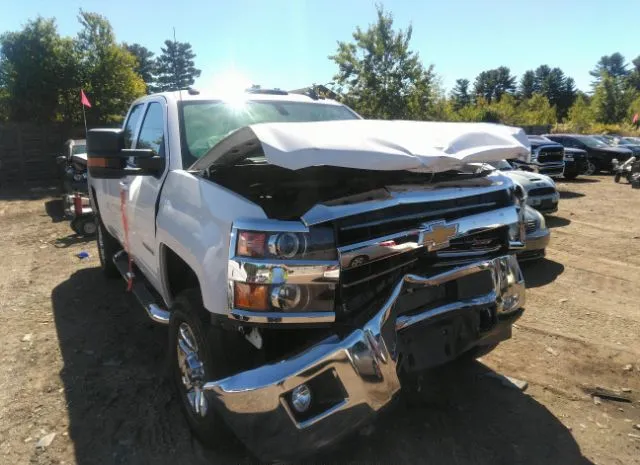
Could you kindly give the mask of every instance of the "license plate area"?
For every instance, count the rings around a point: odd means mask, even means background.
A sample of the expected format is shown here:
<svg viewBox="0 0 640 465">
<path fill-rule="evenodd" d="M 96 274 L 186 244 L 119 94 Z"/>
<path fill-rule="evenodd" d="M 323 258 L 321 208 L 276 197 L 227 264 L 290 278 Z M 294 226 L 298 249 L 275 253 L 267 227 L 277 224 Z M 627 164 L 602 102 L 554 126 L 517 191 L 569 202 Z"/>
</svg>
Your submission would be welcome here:
<svg viewBox="0 0 640 465">
<path fill-rule="evenodd" d="M 478 308 L 462 310 L 458 312 L 414 325 L 398 333 L 398 353 L 401 360 L 401 369 L 407 372 L 420 371 L 450 362 L 474 346 L 483 333 L 495 324 L 495 309 L 492 305 Z"/>
</svg>

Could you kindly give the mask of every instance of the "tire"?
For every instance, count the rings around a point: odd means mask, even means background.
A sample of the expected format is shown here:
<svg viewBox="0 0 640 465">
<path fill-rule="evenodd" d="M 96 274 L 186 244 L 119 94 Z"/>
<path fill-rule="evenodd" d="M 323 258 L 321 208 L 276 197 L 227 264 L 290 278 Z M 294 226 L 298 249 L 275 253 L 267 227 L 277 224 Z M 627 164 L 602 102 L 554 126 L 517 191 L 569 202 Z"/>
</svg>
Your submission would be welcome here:
<svg viewBox="0 0 640 465">
<path fill-rule="evenodd" d="M 209 400 L 209 395 L 202 392 L 201 397 L 196 396 L 196 387 L 208 381 L 222 378 L 230 374 L 229 351 L 232 347 L 225 344 L 226 335 L 224 329 L 212 325 L 209 314 L 203 306 L 199 289 L 189 289 L 179 294 L 172 307 L 169 328 L 169 364 L 171 377 L 179 399 L 180 406 L 194 435 L 205 447 L 217 449 L 234 442 L 233 435 Z M 191 367 L 200 366 L 200 370 L 188 369 L 184 360 L 187 351 L 179 348 L 179 344 L 195 354 L 197 363 L 192 363 Z M 202 413 L 195 411 L 194 403 L 199 405 Z M 203 399 L 203 403 L 197 402 L 198 398 Z"/>
<path fill-rule="evenodd" d="M 614 181 L 615 183 L 619 183 L 622 175 L 620 173 L 616 173 L 614 177 Z"/>
<path fill-rule="evenodd" d="M 98 253 L 102 270 L 106 277 L 111 278 L 116 278 L 121 276 L 113 260 L 114 255 L 122 249 L 118 242 L 106 229 L 100 218 L 96 216 L 95 221 L 97 224 L 96 233 L 97 231 L 96 240 Z"/>
<path fill-rule="evenodd" d="M 577 178 L 578 177 L 578 173 L 576 172 L 572 172 L 568 174 L 566 172 L 564 175 L 564 179 L 567 180 L 573 180 Z"/>
<path fill-rule="evenodd" d="M 354 257 L 349 264 L 348 268 L 352 268 L 361 266 L 365 264 L 369 261 L 369 257 L 365 255 L 361 255 Z"/>
<path fill-rule="evenodd" d="M 97 230 L 97 224 L 94 218 L 89 217 L 85 216 L 75 218 L 71 223 L 71 226 L 74 231 L 77 234 L 81 236 L 92 236 L 96 234 Z"/>
<path fill-rule="evenodd" d="M 599 170 L 599 165 L 597 161 L 595 160 L 590 160 L 586 163 L 588 163 L 587 169 L 585 173 L 587 175 L 594 175 L 598 173 L 600 169 Z"/>
</svg>

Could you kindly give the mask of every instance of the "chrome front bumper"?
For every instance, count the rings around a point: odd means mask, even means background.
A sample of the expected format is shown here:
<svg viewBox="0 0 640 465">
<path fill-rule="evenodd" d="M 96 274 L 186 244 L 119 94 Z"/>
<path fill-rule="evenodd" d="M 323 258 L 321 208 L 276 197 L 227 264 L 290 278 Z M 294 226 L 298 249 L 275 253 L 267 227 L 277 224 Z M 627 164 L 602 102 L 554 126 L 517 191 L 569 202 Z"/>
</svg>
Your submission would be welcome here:
<svg viewBox="0 0 640 465">
<path fill-rule="evenodd" d="M 526 236 L 525 245 L 524 249 L 518 250 L 517 255 L 520 262 L 539 259 L 544 257 L 544 252 L 550 241 L 551 234 L 549 229 L 545 228 L 546 229 L 539 229 L 532 233 L 528 233 Z"/>
<path fill-rule="evenodd" d="M 495 310 L 497 325 L 510 325 L 521 313 L 524 302 L 524 281 L 515 256 L 509 255 L 458 267 L 428 278 L 415 275 L 406 275 L 396 286 L 387 301 L 367 323 L 343 337 L 334 335 L 290 358 L 208 383 L 204 386 L 209 402 L 219 411 L 236 434 L 261 460 L 287 460 L 313 453 L 323 446 L 329 445 L 370 419 L 379 411 L 390 403 L 401 387 L 398 371 L 398 334 L 408 330 L 420 330 L 421 325 L 454 313 L 460 314 L 489 307 Z M 487 270 L 491 273 L 493 289 L 485 295 L 444 305 L 408 315 L 395 315 L 396 303 L 406 287 L 419 288 L 439 285 Z M 339 386 L 340 398 L 334 400 L 328 408 L 316 412 L 310 417 L 300 421 L 290 403 L 290 392 L 302 384 L 311 384 L 320 376 L 329 377 L 330 382 Z M 503 333 L 499 340 L 508 338 L 510 333 Z"/>
</svg>

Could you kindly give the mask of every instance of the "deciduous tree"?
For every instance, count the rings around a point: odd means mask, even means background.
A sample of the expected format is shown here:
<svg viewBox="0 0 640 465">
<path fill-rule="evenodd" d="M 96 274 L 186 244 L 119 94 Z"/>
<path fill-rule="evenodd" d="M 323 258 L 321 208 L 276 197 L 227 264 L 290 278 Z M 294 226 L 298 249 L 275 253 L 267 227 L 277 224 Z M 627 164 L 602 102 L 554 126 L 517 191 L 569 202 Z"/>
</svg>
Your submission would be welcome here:
<svg viewBox="0 0 640 465">
<path fill-rule="evenodd" d="M 377 21 L 364 31 L 358 26 L 353 34 L 353 42 L 338 42 L 338 48 L 335 54 L 329 57 L 338 67 L 338 71 L 334 78 L 338 92 L 344 96 L 344 101 L 365 117 L 388 119 L 423 119 L 430 111 L 435 99 L 433 66 L 424 67 L 417 53 L 411 50 L 409 46 L 412 35 L 411 25 L 405 30 L 394 30 L 392 15 L 385 12 L 382 6 L 377 6 Z"/>
</svg>

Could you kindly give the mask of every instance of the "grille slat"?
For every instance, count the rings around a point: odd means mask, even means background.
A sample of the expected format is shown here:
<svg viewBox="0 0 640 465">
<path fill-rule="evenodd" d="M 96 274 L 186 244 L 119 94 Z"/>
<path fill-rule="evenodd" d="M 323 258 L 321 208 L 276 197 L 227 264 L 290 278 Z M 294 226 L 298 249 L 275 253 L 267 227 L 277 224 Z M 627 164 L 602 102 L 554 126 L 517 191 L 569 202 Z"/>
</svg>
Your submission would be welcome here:
<svg viewBox="0 0 640 465">
<path fill-rule="evenodd" d="M 531 189 L 527 192 L 529 196 L 540 196 L 554 194 L 556 191 L 556 189 L 552 187 L 540 187 L 542 188 L 537 188 Z"/>
</svg>

